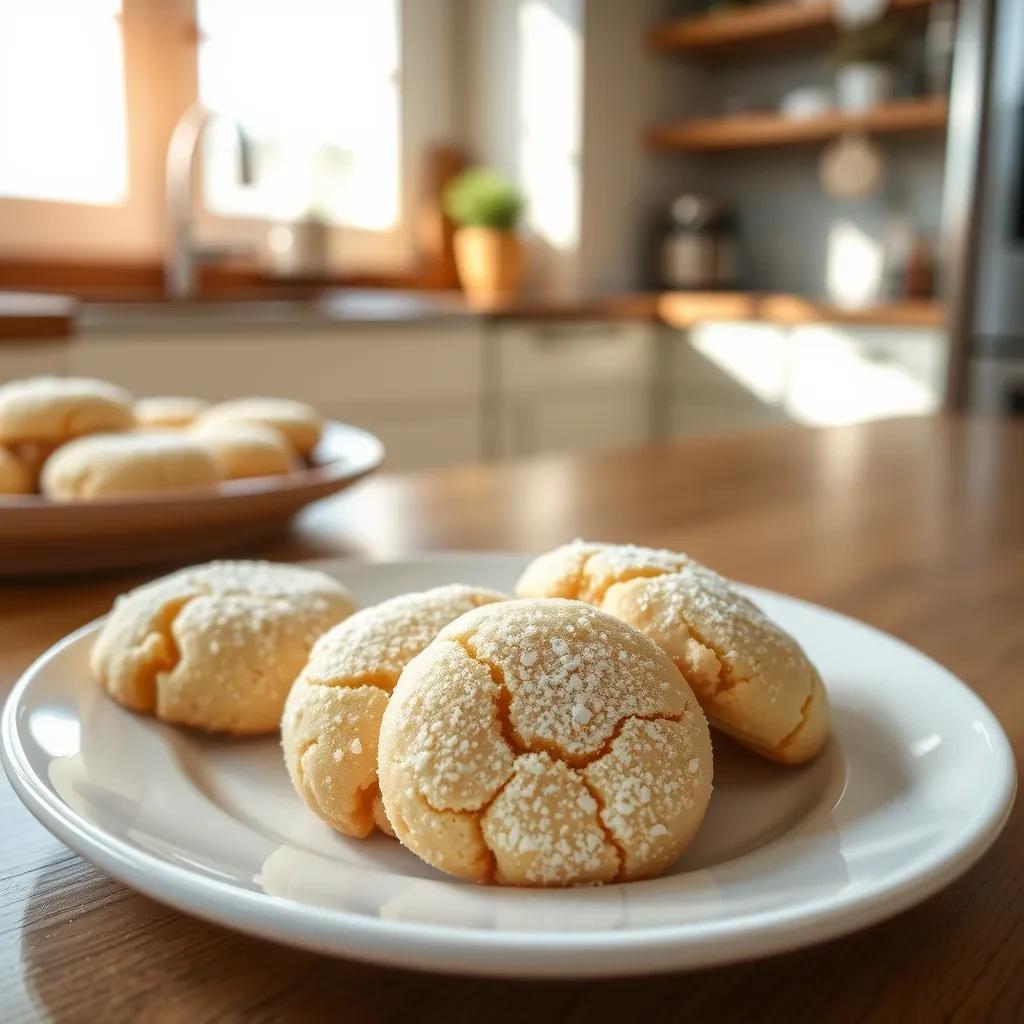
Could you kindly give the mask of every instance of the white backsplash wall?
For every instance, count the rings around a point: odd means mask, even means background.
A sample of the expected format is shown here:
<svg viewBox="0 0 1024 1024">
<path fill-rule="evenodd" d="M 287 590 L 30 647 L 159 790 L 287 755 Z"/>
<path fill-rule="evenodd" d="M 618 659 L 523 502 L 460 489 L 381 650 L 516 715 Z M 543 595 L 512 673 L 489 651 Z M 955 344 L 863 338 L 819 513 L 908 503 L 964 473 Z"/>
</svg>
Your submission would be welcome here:
<svg viewBox="0 0 1024 1024">
<path fill-rule="evenodd" d="M 695 162 L 684 157 L 656 161 L 644 150 L 643 139 L 647 126 L 670 117 L 699 114 L 703 104 L 700 73 L 681 62 L 654 58 L 646 48 L 645 33 L 672 5 L 658 0 L 453 0 L 462 26 L 459 37 L 464 66 L 455 76 L 461 92 L 463 139 L 472 158 L 501 169 L 516 181 L 527 195 L 525 230 L 529 254 L 526 287 L 535 295 L 552 299 L 636 289 L 643 281 L 653 217 L 663 211 L 675 192 L 696 186 Z"/>
<path fill-rule="evenodd" d="M 700 68 L 689 62 L 652 55 L 645 42 L 646 32 L 676 6 L 663 0 L 586 0 L 585 13 L 580 284 L 584 293 L 612 293 L 635 290 L 648 282 L 658 224 L 676 193 L 699 187 L 700 162 L 689 156 L 654 157 L 645 150 L 644 135 L 649 126 L 675 118 L 700 115 L 708 103 L 707 81 Z"/>
</svg>

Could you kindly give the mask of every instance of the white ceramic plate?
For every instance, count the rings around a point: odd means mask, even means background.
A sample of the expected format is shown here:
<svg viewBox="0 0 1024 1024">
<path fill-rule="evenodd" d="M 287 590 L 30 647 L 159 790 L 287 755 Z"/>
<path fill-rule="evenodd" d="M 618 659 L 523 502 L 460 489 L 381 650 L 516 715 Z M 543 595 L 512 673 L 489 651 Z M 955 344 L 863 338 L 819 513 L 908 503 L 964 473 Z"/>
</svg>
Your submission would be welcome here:
<svg viewBox="0 0 1024 1024">
<path fill-rule="evenodd" d="M 105 697 L 89 677 L 87 658 L 96 623 L 76 632 L 39 659 L 16 686 L 3 712 L 2 749 L 6 771 L 28 808 L 66 844 L 136 889 L 200 917 L 286 943 L 394 965 L 490 975 L 574 976 L 637 973 L 729 962 L 819 942 L 890 916 L 945 886 L 981 855 L 1007 820 L 1016 785 L 1010 745 L 993 715 L 967 687 L 924 655 L 873 628 L 797 600 L 748 587 L 748 592 L 803 643 L 826 679 L 833 708 L 833 737 L 820 759 L 801 770 L 772 766 L 715 737 L 715 792 L 702 831 L 669 875 L 655 880 L 572 890 L 544 891 L 478 887 L 441 875 L 383 836 L 360 842 L 337 835 L 310 814 L 290 788 L 276 739 L 240 742 L 202 738 L 129 713 Z M 524 561 L 511 556 L 459 555 L 390 563 L 336 563 L 332 566 L 364 605 L 406 591 L 458 580 L 510 589 Z"/>
</svg>

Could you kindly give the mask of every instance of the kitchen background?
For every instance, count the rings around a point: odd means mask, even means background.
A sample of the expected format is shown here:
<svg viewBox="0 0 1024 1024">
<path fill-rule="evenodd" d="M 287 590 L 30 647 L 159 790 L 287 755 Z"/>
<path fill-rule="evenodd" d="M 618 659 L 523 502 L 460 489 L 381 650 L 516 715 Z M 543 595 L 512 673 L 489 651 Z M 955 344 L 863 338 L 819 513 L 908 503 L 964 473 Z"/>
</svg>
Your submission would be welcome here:
<svg viewBox="0 0 1024 1024">
<path fill-rule="evenodd" d="M 768 3 L 542 0 L 36 0 L 0 5 L 0 381 L 40 373 L 100 376 L 140 394 L 189 394 L 212 399 L 259 393 L 296 397 L 381 436 L 390 468 L 414 468 L 797 421 L 818 426 L 970 406 L 1010 413 L 1024 407 L 1024 197 L 1024 6 L 1011 0 L 774 0 Z M 522 280 L 514 290 L 516 249 L 496 290 L 469 289 L 473 257 L 450 221 L 452 181 L 477 164 L 498 171 L 521 195 Z"/>
</svg>

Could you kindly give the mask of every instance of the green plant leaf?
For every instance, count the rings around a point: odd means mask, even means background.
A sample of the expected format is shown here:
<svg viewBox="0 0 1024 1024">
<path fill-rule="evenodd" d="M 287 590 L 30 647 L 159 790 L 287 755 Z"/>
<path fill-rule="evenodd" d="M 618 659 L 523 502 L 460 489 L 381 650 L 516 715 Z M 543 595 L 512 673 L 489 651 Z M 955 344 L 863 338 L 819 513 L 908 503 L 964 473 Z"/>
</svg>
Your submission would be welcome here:
<svg viewBox="0 0 1024 1024">
<path fill-rule="evenodd" d="M 506 230 L 514 229 L 523 208 L 522 196 L 512 183 L 497 172 L 486 168 L 471 168 L 463 172 L 451 181 L 444 191 L 443 200 L 444 210 L 456 224 L 463 227 L 478 226 Z"/>
</svg>

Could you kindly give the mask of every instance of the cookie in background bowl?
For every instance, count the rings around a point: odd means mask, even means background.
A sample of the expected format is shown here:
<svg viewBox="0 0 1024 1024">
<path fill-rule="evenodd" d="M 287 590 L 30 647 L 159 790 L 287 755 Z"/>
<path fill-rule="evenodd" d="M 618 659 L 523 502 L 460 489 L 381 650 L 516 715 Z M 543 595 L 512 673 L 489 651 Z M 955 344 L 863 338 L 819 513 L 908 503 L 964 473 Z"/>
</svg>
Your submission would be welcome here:
<svg viewBox="0 0 1024 1024">
<path fill-rule="evenodd" d="M 0 495 L 18 495 L 31 493 L 35 486 L 35 476 L 31 466 L 13 452 L 4 447 L 0 447 Z"/>
<path fill-rule="evenodd" d="M 261 423 L 250 421 L 214 421 L 197 424 L 189 433 L 208 448 L 220 465 L 226 479 L 235 479 L 279 475 L 291 472 L 297 465 L 296 452 L 280 432 Z"/>
<path fill-rule="evenodd" d="M 137 399 L 134 405 L 135 424 L 142 429 L 183 429 L 191 425 L 199 415 L 209 407 L 209 402 L 198 398 L 182 396 L 155 396 Z"/>
<path fill-rule="evenodd" d="M 290 692 L 282 720 L 282 745 L 287 769 L 298 794 L 316 815 L 343 834 L 364 838 L 377 827 L 390 834 L 377 783 L 377 751 L 380 723 L 390 694 L 406 665 L 434 639 L 442 628 L 466 612 L 489 603 L 507 600 L 509 596 L 479 587 L 453 584 L 396 597 L 353 614 L 320 638 Z"/>
<path fill-rule="evenodd" d="M 91 651 L 91 667 L 96 678 L 112 698 L 128 708 L 171 722 L 210 731 L 242 735 L 276 732 L 290 686 L 303 667 L 316 638 L 355 611 L 354 601 L 342 584 L 323 572 L 303 567 L 252 561 L 219 561 L 184 569 L 119 596 Z"/>
<path fill-rule="evenodd" d="M 131 395 L 122 388 L 104 381 L 88 378 L 43 376 L 10 382 L 0 386 L 0 443 L 11 445 L 33 444 L 54 447 L 84 435 L 132 429 L 135 422 Z"/>
<path fill-rule="evenodd" d="M 49 457 L 43 467 L 40 482 L 42 494 L 54 502 L 85 501 L 207 487 L 219 483 L 224 477 L 220 464 L 204 444 L 179 432 L 147 432 L 90 435 L 61 446 Z"/>
<path fill-rule="evenodd" d="M 300 401 L 278 398 L 252 397 L 226 401 L 212 406 L 197 419 L 196 425 L 205 428 L 211 424 L 243 421 L 259 423 L 279 431 L 302 457 L 308 458 L 318 443 L 323 433 L 323 417 L 312 406 Z"/>
</svg>

